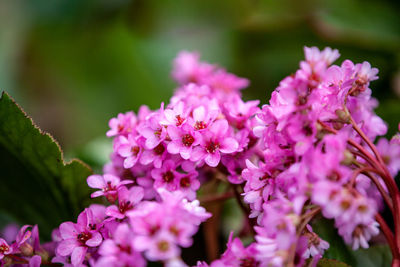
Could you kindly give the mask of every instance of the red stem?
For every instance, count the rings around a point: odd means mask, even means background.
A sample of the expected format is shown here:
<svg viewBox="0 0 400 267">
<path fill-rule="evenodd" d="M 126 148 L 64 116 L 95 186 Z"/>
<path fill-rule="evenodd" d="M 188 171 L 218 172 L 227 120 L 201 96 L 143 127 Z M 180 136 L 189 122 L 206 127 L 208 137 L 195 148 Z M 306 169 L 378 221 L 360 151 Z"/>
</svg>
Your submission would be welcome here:
<svg viewBox="0 0 400 267">
<path fill-rule="evenodd" d="M 367 172 L 363 172 L 363 174 L 364 174 L 370 178 L 373 181 L 377 188 L 380 192 L 385 202 L 391 210 L 392 214 L 394 213 L 393 204 L 392 200 L 391 199 L 384 188 L 382 186 L 379 180 L 375 177 L 369 173 Z M 372 169 L 371 171 L 373 171 Z"/>
<path fill-rule="evenodd" d="M 383 233 L 384 234 L 389 245 L 393 256 L 393 258 L 400 258 L 399 252 L 400 251 L 396 250 L 396 246 L 393 233 L 392 232 L 385 221 L 380 214 L 376 214 L 375 219 L 376 217 L 377 222 L 379 223 Z"/>
<path fill-rule="evenodd" d="M 389 191 L 390 197 L 391 195 L 393 205 L 393 209 L 391 209 L 393 215 L 395 231 L 394 242 L 390 245 L 395 246 L 390 249 L 398 251 L 393 255 L 393 259 L 392 266 L 400 266 L 400 201 L 400 193 L 398 188 L 393 178 L 390 174 L 385 164 L 373 143 L 369 139 L 355 123 L 352 117 L 350 115 L 350 121 L 357 132 L 368 145 L 371 149 L 375 155 L 375 157 L 368 151 L 358 143 L 351 139 L 348 140 L 348 143 L 359 150 L 360 153 L 364 155 L 363 157 L 374 167 L 370 170 L 381 176 Z M 338 132 L 333 129 L 328 125 L 323 122 L 318 121 L 320 125 L 321 125 L 328 131 L 335 134 Z M 384 198 L 385 200 L 385 195 L 381 194 Z"/>
</svg>

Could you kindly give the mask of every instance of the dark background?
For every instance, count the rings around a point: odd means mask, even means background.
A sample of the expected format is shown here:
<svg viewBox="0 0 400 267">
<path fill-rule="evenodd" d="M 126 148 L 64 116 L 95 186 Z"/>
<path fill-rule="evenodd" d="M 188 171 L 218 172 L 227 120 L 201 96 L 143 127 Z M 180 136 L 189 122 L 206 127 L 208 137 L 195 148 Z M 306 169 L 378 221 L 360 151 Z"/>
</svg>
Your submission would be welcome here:
<svg viewBox="0 0 400 267">
<path fill-rule="evenodd" d="M 390 136 L 396 131 L 400 113 L 400 1 L 378 0 L 373 1 L 359 0 L 278 0 L 263 1 L 249 0 L 97 0 L 25 0 L 0 0 L 0 88 L 9 92 L 41 128 L 53 134 L 69 156 L 79 156 L 94 164 L 102 164 L 107 158 L 108 143 L 103 142 L 109 119 L 118 113 L 137 109 L 142 103 L 158 109 L 161 101 L 167 101 L 173 92 L 174 84 L 170 78 L 171 62 L 179 50 L 196 50 L 202 54 L 202 59 L 226 67 L 230 72 L 251 79 L 251 86 L 244 93 L 246 99 L 259 98 L 263 104 L 267 102 L 271 92 L 284 77 L 294 72 L 303 56 L 303 45 L 338 48 L 342 56 L 336 63 L 340 64 L 346 58 L 356 62 L 369 61 L 375 67 L 379 68 L 380 79 L 372 83 L 371 87 L 381 104 L 377 111 L 390 125 Z"/>
</svg>

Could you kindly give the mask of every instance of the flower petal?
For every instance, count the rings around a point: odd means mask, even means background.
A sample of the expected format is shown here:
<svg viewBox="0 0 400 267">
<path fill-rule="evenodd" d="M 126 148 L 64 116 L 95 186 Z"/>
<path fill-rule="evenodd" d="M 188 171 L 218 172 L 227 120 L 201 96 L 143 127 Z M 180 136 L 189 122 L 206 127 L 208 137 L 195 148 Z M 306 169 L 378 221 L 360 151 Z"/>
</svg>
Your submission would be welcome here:
<svg viewBox="0 0 400 267">
<path fill-rule="evenodd" d="M 87 240 L 85 244 L 90 247 L 95 247 L 100 245 L 103 239 L 101 234 L 99 232 L 96 232 L 92 233 L 92 238 L 88 240 Z"/>
<path fill-rule="evenodd" d="M 87 251 L 87 247 L 77 247 L 72 251 L 71 258 L 71 262 L 73 266 L 77 266 L 83 263 Z"/>
</svg>

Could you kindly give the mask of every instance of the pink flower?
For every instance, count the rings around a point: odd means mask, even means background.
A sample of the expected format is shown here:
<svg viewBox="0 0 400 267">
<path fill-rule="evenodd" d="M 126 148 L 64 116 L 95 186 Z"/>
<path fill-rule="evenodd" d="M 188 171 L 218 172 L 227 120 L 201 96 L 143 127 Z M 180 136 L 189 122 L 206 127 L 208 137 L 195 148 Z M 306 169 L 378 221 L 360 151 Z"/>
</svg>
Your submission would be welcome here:
<svg viewBox="0 0 400 267">
<path fill-rule="evenodd" d="M 172 259 L 180 254 L 180 248 L 176 245 L 174 241 L 174 237 L 170 234 L 163 231 L 158 232 L 158 233 L 151 237 L 147 236 L 140 236 L 135 238 L 134 243 L 135 249 L 145 252 L 145 257 L 152 261 Z"/>
<path fill-rule="evenodd" d="M 117 192 L 118 190 L 121 186 L 133 183 L 133 181 L 125 180 L 120 182 L 120 178 L 111 174 L 104 174 L 103 176 L 99 175 L 92 175 L 87 178 L 87 182 L 89 186 L 89 187 L 93 188 L 102 189 L 91 194 L 92 199 L 93 198 L 98 197 L 104 195 L 110 203 L 114 203 L 117 198 Z"/>
<path fill-rule="evenodd" d="M 0 238 L 0 260 L 1 260 L 6 256 L 12 253 L 13 253 L 13 251 L 12 247 L 10 247 L 4 239 Z"/>
<path fill-rule="evenodd" d="M 227 249 L 222 255 L 220 259 L 215 261 L 211 263 L 210 267 L 225 266 L 259 266 L 260 262 L 257 261 L 256 257 L 258 252 L 255 247 L 255 243 L 253 243 L 246 248 L 243 245 L 239 238 L 232 239 L 233 233 L 231 231 L 227 245 Z"/>
<path fill-rule="evenodd" d="M 179 186 L 179 190 L 183 192 L 189 200 L 194 200 L 196 197 L 196 192 L 200 187 L 200 183 L 198 179 L 197 180 L 198 173 L 194 171 L 188 173 L 181 176 L 180 176 L 178 184 Z"/>
<path fill-rule="evenodd" d="M 146 263 L 142 256 L 139 252 L 135 250 L 133 245 L 134 235 L 128 224 L 124 223 L 119 225 L 114 232 L 112 239 L 108 239 L 104 241 L 99 249 L 100 259 L 96 262 L 95 267 L 123 267 L 128 266 L 137 267 L 146 266 Z"/>
<path fill-rule="evenodd" d="M 396 176 L 400 169 L 400 143 L 396 143 L 395 139 L 393 139 L 389 142 L 386 138 L 380 138 L 376 146 L 384 161 L 391 175 L 394 177 Z"/>
<path fill-rule="evenodd" d="M 211 167 L 215 167 L 220 163 L 221 153 L 229 154 L 235 152 L 238 148 L 238 142 L 233 138 L 227 136 L 229 126 L 227 120 L 217 120 L 210 126 L 209 131 L 203 132 L 203 138 L 201 142 L 201 146 L 194 148 L 191 159 L 193 161 L 205 160 L 206 164 Z"/>
<path fill-rule="evenodd" d="M 214 75 L 207 76 L 203 76 L 201 80 L 202 83 L 208 85 L 212 88 L 225 93 L 229 93 L 243 89 L 249 86 L 249 80 L 247 79 L 238 77 L 235 75 L 227 72 L 223 69 L 219 69 L 212 74 Z"/>
<path fill-rule="evenodd" d="M 360 247 L 365 248 L 369 248 L 368 242 L 371 238 L 379 233 L 379 224 L 374 220 L 366 224 L 358 224 L 360 225 L 347 224 L 340 227 L 338 231 L 339 233 L 347 244 L 351 245 L 353 250 L 357 250 Z"/>
<path fill-rule="evenodd" d="M 182 51 L 178 55 L 174 61 L 174 67 L 172 73 L 173 78 L 180 84 L 186 84 L 190 82 L 198 82 L 202 77 L 210 75 L 214 68 L 212 65 L 198 61 L 200 57 L 198 53 L 194 52 Z"/>
<path fill-rule="evenodd" d="M 133 132 L 135 129 L 137 121 L 136 115 L 132 112 L 128 112 L 124 114 L 120 113 L 117 118 L 113 118 L 109 121 L 109 125 L 111 129 L 107 132 L 107 136 L 110 137 L 120 135 L 125 135 Z"/>
<path fill-rule="evenodd" d="M 60 233 L 62 240 L 59 244 L 56 250 L 56 254 L 63 257 L 71 255 L 71 261 L 72 265 L 77 266 L 81 264 L 84 260 L 87 251 L 89 247 L 96 247 L 101 244 L 103 239 L 101 234 L 99 232 L 100 225 L 102 218 L 94 215 L 96 214 L 93 211 L 96 209 L 86 208 L 78 217 L 77 224 L 70 222 L 65 222 L 60 225 Z"/>
<path fill-rule="evenodd" d="M 335 60 L 339 58 L 340 55 L 337 49 L 332 50 L 331 48 L 327 47 L 323 50 L 321 51 L 316 47 L 304 47 L 305 56 L 306 60 L 312 64 L 315 64 L 319 62 L 323 62 L 324 64 L 328 65 L 332 64 Z"/>
<path fill-rule="evenodd" d="M 139 127 L 138 128 L 139 133 L 145 138 L 145 145 L 147 149 L 153 149 L 156 147 L 166 138 L 167 134 L 165 127 L 163 127 L 160 123 L 160 119 L 162 118 L 163 106 L 164 105 L 162 105 L 159 111 L 153 113 L 148 116 L 143 124 Z"/>
<path fill-rule="evenodd" d="M 179 127 L 185 123 L 190 111 L 190 109 L 186 107 L 185 108 L 185 103 L 181 101 L 177 102 L 172 109 L 168 108 L 164 110 L 164 119 L 161 119 L 160 123 L 163 125 L 173 125 Z"/>
<path fill-rule="evenodd" d="M 151 172 L 151 176 L 155 179 L 154 186 L 157 190 L 157 188 L 164 187 L 171 191 L 177 190 L 179 179 L 182 175 L 176 171 L 177 165 L 173 160 L 168 160 L 163 163 L 163 164 L 161 168 L 157 169 L 153 169 Z"/>
<path fill-rule="evenodd" d="M 139 160 L 143 150 L 142 146 L 139 141 L 139 137 L 131 135 L 128 135 L 128 137 L 122 136 L 118 139 L 118 148 L 114 150 L 122 157 L 125 158 L 124 161 L 124 168 L 128 169 L 129 168 L 133 167 L 138 161 Z"/>
<path fill-rule="evenodd" d="M 131 210 L 142 200 L 144 195 L 144 191 L 142 187 L 136 186 L 131 187 L 129 190 L 124 186 L 123 186 L 118 189 L 118 206 L 114 205 L 107 207 L 106 211 L 106 215 L 107 215 L 114 218 L 121 219 L 125 218 L 125 214 L 130 210 Z"/>
<path fill-rule="evenodd" d="M 329 248 L 329 243 L 324 240 L 321 239 L 317 234 L 313 232 L 312 227 L 308 224 L 307 223 L 304 236 L 307 238 L 308 242 L 307 241 L 308 245 L 307 248 L 302 256 L 306 258 L 312 257 L 313 258 L 318 255 L 323 255 L 325 250 Z"/>
<path fill-rule="evenodd" d="M 167 130 L 169 136 L 171 140 L 167 147 L 168 152 L 172 154 L 180 154 L 183 159 L 189 159 L 191 156 L 193 147 L 197 146 L 201 141 L 201 134 L 195 131 L 192 127 L 185 123 L 181 128 L 174 126 L 169 126 Z"/>
<path fill-rule="evenodd" d="M 198 107 L 193 110 L 193 117 L 190 122 L 190 123 L 196 131 L 201 131 L 208 128 L 208 127 L 216 118 L 220 112 L 220 111 L 217 106 L 216 106 L 211 103 L 210 104 L 206 106 L 202 106 L 204 105 Z"/>
<path fill-rule="evenodd" d="M 147 164 L 153 163 L 153 164 L 155 168 L 159 168 L 161 167 L 164 160 L 167 156 L 168 152 L 167 153 L 166 145 L 162 142 L 155 147 L 151 150 L 147 150 L 143 151 L 143 153 L 140 159 L 140 163 L 144 165 L 149 165 Z"/>
</svg>

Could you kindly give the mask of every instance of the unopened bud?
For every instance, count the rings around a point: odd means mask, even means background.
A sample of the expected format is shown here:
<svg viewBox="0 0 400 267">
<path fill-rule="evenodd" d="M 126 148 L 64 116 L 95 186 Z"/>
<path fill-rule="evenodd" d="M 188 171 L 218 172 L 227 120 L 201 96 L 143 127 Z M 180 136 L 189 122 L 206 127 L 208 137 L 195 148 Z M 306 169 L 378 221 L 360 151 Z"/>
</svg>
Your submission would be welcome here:
<svg viewBox="0 0 400 267">
<path fill-rule="evenodd" d="M 338 117 L 342 122 L 346 123 L 350 123 L 350 117 L 349 113 L 343 110 L 339 109 L 338 108 L 335 112 Z"/>
<path fill-rule="evenodd" d="M 33 255 L 33 251 L 34 251 L 32 246 L 27 243 L 23 243 L 25 244 L 22 244 L 19 248 L 21 252 L 24 256 L 29 256 Z"/>
<path fill-rule="evenodd" d="M 348 150 L 346 149 L 343 153 L 344 158 L 343 159 L 341 162 L 343 165 L 351 165 L 353 163 L 354 159 L 355 159 L 353 154 Z"/>
</svg>

